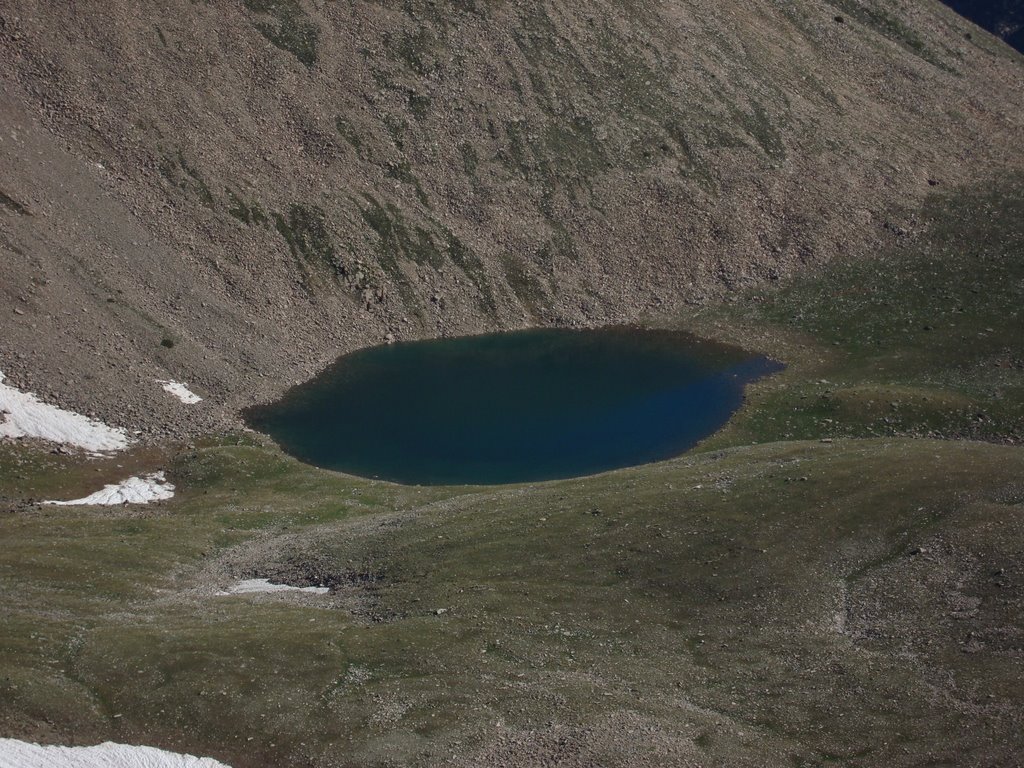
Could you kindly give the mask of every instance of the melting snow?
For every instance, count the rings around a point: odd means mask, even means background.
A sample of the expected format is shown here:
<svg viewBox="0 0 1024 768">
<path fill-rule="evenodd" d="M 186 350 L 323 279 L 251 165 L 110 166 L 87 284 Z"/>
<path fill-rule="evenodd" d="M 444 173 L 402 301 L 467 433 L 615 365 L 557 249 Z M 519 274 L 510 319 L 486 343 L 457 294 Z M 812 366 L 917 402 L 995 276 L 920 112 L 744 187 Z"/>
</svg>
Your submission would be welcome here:
<svg viewBox="0 0 1024 768">
<path fill-rule="evenodd" d="M 191 405 L 201 402 L 202 398 L 189 390 L 185 384 L 169 380 L 156 380 L 161 386 L 167 392 L 178 398 L 182 403 Z"/>
<path fill-rule="evenodd" d="M 68 444 L 92 451 L 114 451 L 126 448 L 129 443 L 128 435 L 124 430 L 110 427 L 100 422 L 40 401 L 35 395 L 21 391 L 4 383 L 4 376 L 0 371 L 0 437 L 38 437 L 49 441 Z"/>
<path fill-rule="evenodd" d="M 281 592 L 300 592 L 312 594 L 326 594 L 330 591 L 328 587 L 299 587 L 283 584 L 273 584 L 267 579 L 248 579 L 237 582 L 226 591 L 217 593 L 222 596 L 226 595 Z"/>
<path fill-rule="evenodd" d="M 230 768 L 224 764 L 211 758 L 174 753 L 151 747 L 123 745 L 109 742 L 89 747 L 42 746 L 18 740 L 0 738 L 0 768 Z"/>
<path fill-rule="evenodd" d="M 175 485 L 166 482 L 165 475 L 162 471 L 142 477 L 131 477 L 119 483 L 106 485 L 103 489 L 83 498 L 69 501 L 48 501 L 43 503 L 53 505 L 118 505 L 128 503 L 145 504 L 151 501 L 164 500 L 173 497 Z"/>
</svg>

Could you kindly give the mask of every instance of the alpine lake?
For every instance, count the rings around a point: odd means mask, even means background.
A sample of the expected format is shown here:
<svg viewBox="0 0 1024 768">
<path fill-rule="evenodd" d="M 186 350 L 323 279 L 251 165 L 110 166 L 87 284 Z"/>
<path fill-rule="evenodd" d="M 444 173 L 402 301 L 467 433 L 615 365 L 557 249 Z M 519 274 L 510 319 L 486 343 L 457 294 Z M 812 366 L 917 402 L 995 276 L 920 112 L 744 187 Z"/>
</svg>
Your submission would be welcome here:
<svg viewBox="0 0 1024 768">
<path fill-rule="evenodd" d="M 287 453 L 309 464 L 359 476 L 417 485 L 518 483 L 576 477 L 678 457 L 724 425 L 742 403 L 746 385 L 783 367 L 773 360 L 674 331 L 613 327 L 594 330 L 542 329 L 386 345 L 363 349 L 342 357 L 320 375 L 291 389 L 278 402 L 250 409 L 245 416 L 252 427 L 273 437 Z"/>
</svg>

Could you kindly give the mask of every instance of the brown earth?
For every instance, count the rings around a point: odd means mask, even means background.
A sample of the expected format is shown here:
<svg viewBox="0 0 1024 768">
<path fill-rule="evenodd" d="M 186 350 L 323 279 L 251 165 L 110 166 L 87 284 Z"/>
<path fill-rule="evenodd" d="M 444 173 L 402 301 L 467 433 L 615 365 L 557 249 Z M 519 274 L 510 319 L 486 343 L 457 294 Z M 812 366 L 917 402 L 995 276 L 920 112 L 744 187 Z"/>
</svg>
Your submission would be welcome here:
<svg viewBox="0 0 1024 768">
<path fill-rule="evenodd" d="M 61 3 L 0 0 L 0 369 L 12 383 L 115 424 L 160 433 L 193 433 L 236 422 L 238 408 L 270 397 L 320 369 L 344 351 L 385 340 L 440 336 L 533 325 L 628 322 L 840 257 L 855 257 L 914 233 L 914 209 L 929 190 L 979 179 L 1024 164 L 1024 70 L 1021 57 L 938 3 L 703 1 L 558 3 L 445 0 L 335 3 L 261 0 Z M 186 410 L 152 380 L 183 380 L 207 400 Z"/>
</svg>

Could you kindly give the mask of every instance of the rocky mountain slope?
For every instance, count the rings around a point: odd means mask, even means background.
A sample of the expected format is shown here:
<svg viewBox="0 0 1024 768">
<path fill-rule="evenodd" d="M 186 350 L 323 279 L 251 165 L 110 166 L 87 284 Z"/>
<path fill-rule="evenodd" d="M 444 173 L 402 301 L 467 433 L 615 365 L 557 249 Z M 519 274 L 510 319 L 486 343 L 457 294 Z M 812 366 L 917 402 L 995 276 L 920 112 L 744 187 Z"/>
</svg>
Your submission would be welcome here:
<svg viewBox="0 0 1024 768">
<path fill-rule="evenodd" d="M 837 258 L 855 258 L 915 234 L 914 211 L 926 192 L 1024 164 L 1024 68 L 1021 57 L 938 2 L 693 0 L 566 3 L 469 0 L 384 0 L 344 3 L 303 0 L 16 3 L 0 1 L 0 369 L 12 383 L 121 426 L 166 432 L 203 430 L 233 419 L 237 408 L 274 395 L 346 350 L 391 338 L 423 337 L 540 324 L 628 322 Z M 155 381 L 181 380 L 207 398 L 187 413 Z"/>
</svg>

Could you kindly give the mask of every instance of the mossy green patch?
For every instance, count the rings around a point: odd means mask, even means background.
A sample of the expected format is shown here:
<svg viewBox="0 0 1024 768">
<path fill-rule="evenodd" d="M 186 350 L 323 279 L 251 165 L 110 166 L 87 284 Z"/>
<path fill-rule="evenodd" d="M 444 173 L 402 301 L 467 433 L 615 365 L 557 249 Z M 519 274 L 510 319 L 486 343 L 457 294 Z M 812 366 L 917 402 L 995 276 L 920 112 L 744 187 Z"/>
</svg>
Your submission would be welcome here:
<svg viewBox="0 0 1024 768">
<path fill-rule="evenodd" d="M 560 190 L 565 192 L 569 199 L 575 201 L 579 190 L 590 186 L 594 177 L 611 166 L 611 162 L 594 133 L 594 129 L 589 120 L 581 118 L 570 122 L 552 121 L 539 128 L 521 121 L 509 121 L 504 125 L 505 147 L 498 156 L 507 167 L 529 181 L 540 183 L 542 195 L 547 197 Z M 475 161 L 470 157 L 470 165 Z"/>
<path fill-rule="evenodd" d="M 463 142 L 459 148 L 463 163 L 463 169 L 468 177 L 475 177 L 480 164 L 479 154 L 470 142 Z"/>
<path fill-rule="evenodd" d="M 239 221 L 247 225 L 264 225 L 268 223 L 268 219 L 261 206 L 256 201 L 248 202 L 238 194 L 229 188 L 225 190 L 229 202 L 228 213 Z"/>
<path fill-rule="evenodd" d="M 300 259 L 307 265 L 317 265 L 326 266 L 339 275 L 344 274 L 345 270 L 333 244 L 333 240 L 327 227 L 326 215 L 320 207 L 292 204 L 285 215 L 275 212 L 273 216 L 275 227 L 287 243 L 293 256 Z"/>
<path fill-rule="evenodd" d="M 497 306 L 487 273 L 480 258 L 453 233 L 449 231 L 446 234 L 447 253 L 448 257 L 473 283 L 479 292 L 479 306 L 486 312 L 493 314 L 497 312 Z"/>
<path fill-rule="evenodd" d="M 364 195 L 368 204 L 362 211 L 363 219 L 378 236 L 378 256 L 382 267 L 396 278 L 399 274 L 397 266 L 399 258 L 407 258 L 418 264 L 428 265 L 436 269 L 443 265 L 443 257 L 434 240 L 434 236 L 421 226 L 407 224 L 399 209 L 395 205 L 388 203 L 381 204 L 372 195 Z"/>
<path fill-rule="evenodd" d="M 400 161 L 388 163 L 385 168 L 385 177 L 392 178 L 413 186 L 418 198 L 423 205 L 429 208 L 430 204 L 429 200 L 418 178 L 413 171 L 409 161 L 403 158 Z"/>
<path fill-rule="evenodd" d="M 426 226 L 409 223 L 396 205 L 381 202 L 367 193 L 364 197 L 367 204 L 362 210 L 363 219 L 377 237 L 376 249 L 379 265 L 402 286 L 406 284 L 406 279 L 399 266 L 400 259 L 404 259 L 439 270 L 444 268 L 446 260 L 458 267 L 477 288 L 481 308 L 490 313 L 496 312 L 496 304 L 487 274 L 479 257 L 451 231 L 433 221 L 425 222 Z M 399 166 L 394 175 L 397 179 L 408 170 Z"/>
<path fill-rule="evenodd" d="M 172 185 L 193 195 L 207 208 L 213 209 L 216 203 L 215 199 L 208 185 L 199 169 L 189 162 L 181 150 L 177 150 L 172 154 L 165 154 L 161 159 L 158 165 L 161 175 Z"/>
<path fill-rule="evenodd" d="M 541 317 L 546 309 L 551 305 L 548 295 L 541 280 L 530 272 L 528 266 L 509 255 L 504 255 L 502 259 L 502 267 L 506 283 L 519 301 L 532 317 Z"/>
<path fill-rule="evenodd" d="M 409 110 L 417 120 L 421 121 L 426 120 L 430 113 L 432 105 L 432 99 L 429 95 L 420 93 L 413 92 L 408 95 L 408 102 Z"/>
<path fill-rule="evenodd" d="M 270 21 L 258 20 L 253 22 L 256 29 L 273 45 L 293 55 L 308 68 L 313 68 L 317 59 L 317 47 L 319 39 L 319 27 L 309 19 L 298 0 L 243 0 L 244 5 L 249 11 L 271 19 Z"/>
<path fill-rule="evenodd" d="M 405 145 L 405 133 L 409 127 L 407 121 L 395 115 L 386 114 L 381 117 L 382 123 L 386 131 L 391 138 L 393 143 L 398 150 L 404 149 Z"/>
</svg>

